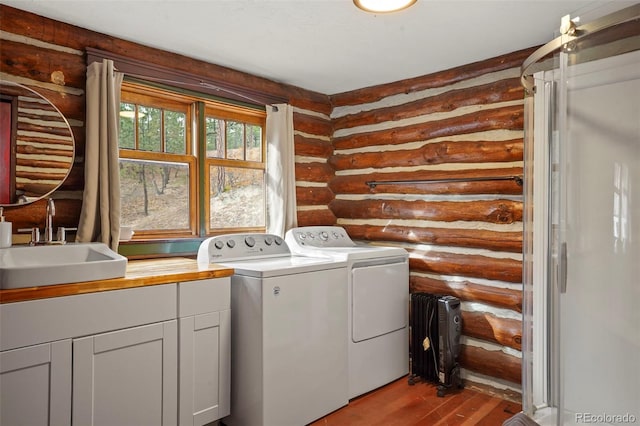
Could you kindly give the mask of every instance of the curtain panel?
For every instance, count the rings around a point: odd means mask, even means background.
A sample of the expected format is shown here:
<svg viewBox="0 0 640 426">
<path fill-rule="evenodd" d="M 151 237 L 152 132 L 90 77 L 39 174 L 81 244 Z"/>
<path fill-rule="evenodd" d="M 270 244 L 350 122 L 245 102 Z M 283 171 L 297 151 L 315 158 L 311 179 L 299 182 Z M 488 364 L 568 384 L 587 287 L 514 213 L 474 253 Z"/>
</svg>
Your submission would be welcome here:
<svg viewBox="0 0 640 426">
<path fill-rule="evenodd" d="M 286 231 L 297 226 L 294 147 L 293 116 L 293 108 L 287 104 L 276 104 L 266 108 L 267 114 L 266 125 L 267 159 L 266 169 L 267 195 L 267 232 L 283 237 Z"/>
<path fill-rule="evenodd" d="M 79 242 L 103 242 L 117 252 L 120 229 L 120 187 L 118 155 L 120 92 L 124 74 L 115 71 L 113 61 L 105 59 L 100 62 L 92 62 L 87 69 L 86 94 L 86 111 L 85 184 L 83 196 L 83 202 L 76 239 Z"/>
</svg>

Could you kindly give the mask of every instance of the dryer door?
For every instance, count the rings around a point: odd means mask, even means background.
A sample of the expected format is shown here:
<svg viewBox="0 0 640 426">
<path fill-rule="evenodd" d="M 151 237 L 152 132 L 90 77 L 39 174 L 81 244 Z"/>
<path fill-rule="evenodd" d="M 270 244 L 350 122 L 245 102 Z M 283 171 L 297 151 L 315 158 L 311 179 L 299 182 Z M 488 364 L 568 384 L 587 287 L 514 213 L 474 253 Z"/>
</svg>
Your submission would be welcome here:
<svg viewBox="0 0 640 426">
<path fill-rule="evenodd" d="M 351 272 L 352 286 L 351 302 L 352 306 L 352 342 L 358 342 L 369 339 L 407 327 L 408 317 L 409 291 L 409 276 L 408 261 L 404 262 L 369 266 L 354 266 Z"/>
</svg>

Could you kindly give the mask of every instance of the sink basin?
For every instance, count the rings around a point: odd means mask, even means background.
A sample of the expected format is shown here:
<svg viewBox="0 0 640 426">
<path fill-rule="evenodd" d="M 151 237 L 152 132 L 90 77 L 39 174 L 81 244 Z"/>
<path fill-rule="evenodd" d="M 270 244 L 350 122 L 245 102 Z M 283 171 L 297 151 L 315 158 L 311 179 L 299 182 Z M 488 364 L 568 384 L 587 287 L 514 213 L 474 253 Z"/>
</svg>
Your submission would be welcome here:
<svg viewBox="0 0 640 426">
<path fill-rule="evenodd" d="M 7 289 L 37 286 L 44 286 L 124 277 L 127 263 L 127 259 L 113 251 L 106 245 L 102 243 L 73 243 L 62 245 L 38 246 L 17 246 L 0 249 L 0 288 Z"/>
</svg>

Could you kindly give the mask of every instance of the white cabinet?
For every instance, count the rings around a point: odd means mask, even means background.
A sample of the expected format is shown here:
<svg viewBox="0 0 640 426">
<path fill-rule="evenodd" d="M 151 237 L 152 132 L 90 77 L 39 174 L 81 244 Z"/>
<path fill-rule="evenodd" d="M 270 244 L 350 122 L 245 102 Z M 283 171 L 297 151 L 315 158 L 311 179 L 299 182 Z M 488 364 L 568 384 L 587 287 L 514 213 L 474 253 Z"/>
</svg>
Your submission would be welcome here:
<svg viewBox="0 0 640 426">
<path fill-rule="evenodd" d="M 174 320 L 165 322 L 76 339 L 73 342 L 73 407 L 72 422 L 76 425 L 108 425 L 167 426 L 176 424 L 177 414 L 177 324 Z"/>
<path fill-rule="evenodd" d="M 179 425 L 184 426 L 201 426 L 227 416 L 230 412 L 230 285 L 223 285 L 219 282 L 212 281 L 208 283 L 188 282 L 179 285 L 179 346 L 180 350 L 179 379 L 180 398 L 179 403 Z M 229 277 L 217 280 L 225 280 L 230 283 Z"/>
<path fill-rule="evenodd" d="M 218 278 L 4 304 L 0 304 L 0 425 L 154 425 L 204 425 L 228 415 L 230 406 L 230 277 Z"/>
<path fill-rule="evenodd" d="M 62 426 L 70 424 L 71 414 L 71 346 L 71 339 L 0 352 L 0 425 L 15 426 Z"/>
</svg>

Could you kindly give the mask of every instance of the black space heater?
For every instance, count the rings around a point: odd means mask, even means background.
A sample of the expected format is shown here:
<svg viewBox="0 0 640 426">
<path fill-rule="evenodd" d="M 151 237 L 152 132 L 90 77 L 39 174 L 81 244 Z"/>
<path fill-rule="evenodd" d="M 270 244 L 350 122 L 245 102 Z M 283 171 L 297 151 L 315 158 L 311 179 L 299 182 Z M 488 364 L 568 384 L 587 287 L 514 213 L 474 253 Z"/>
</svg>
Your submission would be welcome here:
<svg viewBox="0 0 640 426">
<path fill-rule="evenodd" d="M 447 388 L 463 388 L 458 360 L 460 352 L 460 340 L 462 324 L 459 299 L 452 296 L 443 296 L 426 293 L 412 293 L 411 298 L 411 312 L 410 316 L 411 336 L 411 373 L 408 380 L 410 385 L 414 384 L 418 378 L 438 384 L 437 395 L 443 397 Z"/>
</svg>

